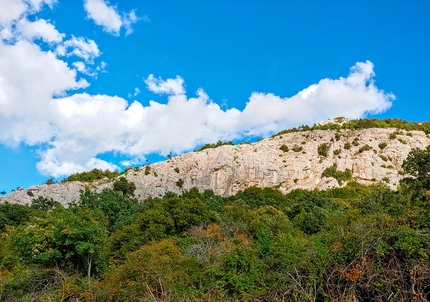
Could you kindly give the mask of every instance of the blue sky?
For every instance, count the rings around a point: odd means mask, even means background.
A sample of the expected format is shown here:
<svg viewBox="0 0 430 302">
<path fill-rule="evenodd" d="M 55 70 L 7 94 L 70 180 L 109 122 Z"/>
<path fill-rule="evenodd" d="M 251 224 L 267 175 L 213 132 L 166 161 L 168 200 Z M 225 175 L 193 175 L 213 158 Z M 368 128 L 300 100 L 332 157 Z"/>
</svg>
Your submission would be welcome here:
<svg viewBox="0 0 430 302">
<path fill-rule="evenodd" d="M 288 128 L 339 116 L 352 118 L 369 117 L 393 117 L 413 121 L 428 121 L 427 99 L 430 94 L 430 25 L 428 1 L 351 1 L 195 1 L 13 0 L 0 0 L 0 192 L 45 182 L 50 176 L 59 180 L 72 173 L 97 168 L 122 169 L 128 165 L 141 165 L 149 158 L 152 162 L 165 158 L 167 153 L 180 154 L 219 140 L 254 140 Z"/>
</svg>

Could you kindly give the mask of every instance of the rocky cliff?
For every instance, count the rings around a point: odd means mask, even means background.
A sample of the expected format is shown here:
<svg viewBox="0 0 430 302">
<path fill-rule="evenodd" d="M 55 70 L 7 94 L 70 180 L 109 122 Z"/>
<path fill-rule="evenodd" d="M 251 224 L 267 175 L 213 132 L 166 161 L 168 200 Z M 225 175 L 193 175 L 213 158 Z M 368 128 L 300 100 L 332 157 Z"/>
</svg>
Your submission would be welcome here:
<svg viewBox="0 0 430 302">
<path fill-rule="evenodd" d="M 275 187 L 285 193 L 297 188 L 310 189 L 324 189 L 341 186 L 346 183 L 322 174 L 329 166 L 338 171 L 350 170 L 353 179 L 365 184 L 383 181 L 395 189 L 402 177 L 401 164 L 413 147 L 425 149 L 430 143 L 430 138 L 422 131 L 409 131 L 393 129 L 372 128 L 361 130 L 324 130 L 302 131 L 279 135 L 252 144 L 228 145 L 192 152 L 153 164 L 138 171 L 130 170 L 124 175 L 128 180 L 134 182 L 136 186 L 135 196 L 140 200 L 150 196 L 161 196 L 170 191 L 177 193 L 195 187 L 202 191 L 210 189 L 219 195 L 227 196 L 251 186 L 264 187 Z M 64 204 L 79 199 L 79 191 L 87 187 L 97 191 L 112 187 L 112 182 L 107 179 L 91 183 L 71 182 L 39 185 L 13 192 L 2 198 L 0 202 L 29 203 L 38 196 L 49 197 Z"/>
</svg>

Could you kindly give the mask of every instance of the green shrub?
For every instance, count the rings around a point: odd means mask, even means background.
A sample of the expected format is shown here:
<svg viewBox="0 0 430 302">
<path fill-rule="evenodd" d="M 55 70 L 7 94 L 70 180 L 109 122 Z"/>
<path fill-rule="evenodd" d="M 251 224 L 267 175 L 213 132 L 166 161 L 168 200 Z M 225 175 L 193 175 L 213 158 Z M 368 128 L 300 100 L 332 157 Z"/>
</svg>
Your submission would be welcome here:
<svg viewBox="0 0 430 302">
<path fill-rule="evenodd" d="M 322 156 L 323 157 L 327 157 L 330 146 L 326 143 L 324 143 L 318 146 L 318 155 Z"/>
<path fill-rule="evenodd" d="M 302 131 L 325 130 L 336 130 L 338 131 L 342 129 L 353 130 L 357 130 L 373 128 L 383 128 L 381 129 L 392 128 L 403 129 L 409 131 L 422 131 L 429 135 L 430 131 L 430 122 L 410 122 L 399 119 L 390 118 L 386 119 L 378 119 L 373 118 L 369 119 L 362 119 L 352 120 L 345 122 L 341 125 L 334 123 L 330 123 L 323 125 L 315 125 L 311 127 L 307 126 L 302 126 L 295 128 L 284 130 L 272 136 L 272 137 L 284 134 L 298 132 Z"/>
<path fill-rule="evenodd" d="M 179 168 L 175 167 L 174 170 L 177 174 L 178 173 L 180 172 Z"/>
<path fill-rule="evenodd" d="M 360 148 L 359 148 L 358 152 L 361 153 L 365 151 L 373 150 L 372 149 L 372 147 L 366 144 L 367 145 L 365 145 Z"/>
<path fill-rule="evenodd" d="M 295 152 L 301 152 L 303 149 L 303 147 L 299 146 L 296 144 L 292 147 L 292 150 Z"/>
<path fill-rule="evenodd" d="M 336 156 L 340 154 L 341 152 L 341 150 L 339 149 L 337 149 L 333 151 L 333 154 Z"/>
<path fill-rule="evenodd" d="M 336 179 L 341 186 L 344 181 L 347 181 L 352 179 L 352 174 L 350 170 L 349 169 L 345 169 L 345 171 L 338 171 L 337 168 L 337 164 L 333 164 L 333 166 L 327 168 L 323 171 L 322 176 L 325 177 L 331 177 Z"/>
<path fill-rule="evenodd" d="M 347 142 L 344 144 L 344 149 L 349 150 L 351 147 L 351 143 Z"/>
<path fill-rule="evenodd" d="M 353 140 L 352 145 L 357 146 L 359 145 L 359 138 L 357 137 Z"/>
<path fill-rule="evenodd" d="M 136 189 L 134 182 L 128 182 L 126 178 L 124 177 L 120 177 L 120 179 L 114 182 L 113 185 L 113 190 L 117 191 L 122 192 L 124 196 L 128 196 L 129 195 L 134 196 L 134 192 Z"/>
<path fill-rule="evenodd" d="M 50 185 L 55 183 L 55 182 L 54 178 L 49 178 L 49 179 L 45 181 L 45 184 Z"/>
<path fill-rule="evenodd" d="M 335 133 L 335 140 L 338 141 L 340 140 L 341 136 L 339 133 Z"/>
<path fill-rule="evenodd" d="M 93 170 L 85 172 L 77 173 L 75 173 L 63 180 L 63 182 L 72 181 L 91 182 L 95 180 L 99 180 L 105 178 L 112 179 L 118 176 L 119 175 L 118 171 L 111 171 L 106 169 L 105 171 L 98 169 L 93 169 Z M 132 168 L 127 168 L 130 169 Z"/>
<path fill-rule="evenodd" d="M 387 147 L 387 143 L 383 142 L 384 143 L 381 143 L 378 145 L 381 150 Z"/>
<path fill-rule="evenodd" d="M 284 152 L 288 152 L 289 150 L 288 146 L 284 144 L 282 146 L 281 144 L 280 150 L 282 150 Z"/>
<path fill-rule="evenodd" d="M 195 152 L 196 152 L 211 148 L 216 148 L 220 146 L 227 145 L 235 145 L 234 142 L 230 141 L 226 142 L 222 142 L 221 140 L 217 140 L 219 141 L 215 144 L 206 144 L 199 149 L 195 150 Z M 242 142 L 242 144 L 246 144 L 250 142 Z"/>
<path fill-rule="evenodd" d="M 145 168 L 145 172 L 144 173 L 145 175 L 149 175 L 151 170 L 150 166 L 148 164 Z"/>
<path fill-rule="evenodd" d="M 380 158 L 385 162 L 389 161 L 388 160 L 388 158 L 383 155 L 379 155 Z"/>
<path fill-rule="evenodd" d="M 389 139 L 391 139 L 391 140 L 396 138 L 399 133 L 399 131 L 397 130 L 395 131 L 391 133 L 390 132 Z"/>
</svg>

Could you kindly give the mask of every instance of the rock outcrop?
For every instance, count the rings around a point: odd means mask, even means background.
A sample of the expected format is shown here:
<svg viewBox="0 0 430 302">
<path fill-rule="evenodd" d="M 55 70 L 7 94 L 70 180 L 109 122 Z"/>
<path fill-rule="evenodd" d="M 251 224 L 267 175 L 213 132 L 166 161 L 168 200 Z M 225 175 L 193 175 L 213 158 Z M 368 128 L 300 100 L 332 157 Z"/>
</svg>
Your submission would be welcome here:
<svg viewBox="0 0 430 302">
<path fill-rule="evenodd" d="M 338 131 L 328 130 L 301 131 L 275 136 L 252 144 L 228 145 L 192 152 L 150 165 L 148 169 L 130 170 L 124 175 L 128 180 L 134 182 L 136 186 L 135 196 L 140 199 L 152 196 L 162 196 L 169 191 L 177 193 L 196 187 L 201 191 L 211 188 L 216 194 L 226 196 L 234 194 L 251 186 L 264 187 L 275 187 L 285 193 L 298 188 L 311 190 L 315 188 L 322 189 L 341 186 L 342 183 L 331 177 L 321 176 L 326 168 L 336 165 L 338 171 L 350 170 L 354 179 L 361 183 L 370 184 L 381 181 L 385 182 L 394 190 L 402 177 L 401 164 L 411 150 L 415 148 L 425 149 L 430 143 L 430 139 L 424 132 L 389 129 L 373 128 L 361 130 L 344 130 Z M 106 188 L 111 188 L 113 183 L 106 179 L 92 183 L 70 182 L 39 185 L 13 192 L 0 199 L 1 202 L 22 203 L 29 203 L 38 196 L 49 197 L 64 204 L 79 200 L 79 191 L 87 187 L 99 192 Z M 326 148 L 321 147 L 324 143 Z"/>
</svg>

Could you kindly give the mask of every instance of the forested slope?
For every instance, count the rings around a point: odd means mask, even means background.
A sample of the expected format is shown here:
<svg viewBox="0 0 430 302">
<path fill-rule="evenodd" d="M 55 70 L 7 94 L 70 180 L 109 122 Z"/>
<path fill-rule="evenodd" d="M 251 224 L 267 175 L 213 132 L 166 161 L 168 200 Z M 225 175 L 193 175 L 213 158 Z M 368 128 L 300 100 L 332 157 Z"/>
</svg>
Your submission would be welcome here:
<svg viewBox="0 0 430 302">
<path fill-rule="evenodd" d="M 131 195 L 134 186 L 124 179 L 116 181 L 115 189 L 106 189 L 99 193 L 82 190 L 79 202 L 66 208 L 52 200 L 44 198 L 34 199 L 31 206 L 4 204 L 0 206 L 1 235 L 0 246 L 0 300 L 5 301 L 315 301 L 428 301 L 430 297 L 430 193 L 430 147 L 424 150 L 414 149 L 402 166 L 408 177 L 402 180 L 397 191 L 390 190 L 383 181 L 367 186 L 351 181 L 345 187 L 311 191 L 296 189 L 285 195 L 275 188 L 260 188 L 252 187 L 228 197 L 217 196 L 210 190 L 201 193 L 196 189 L 187 190 L 180 196 L 170 192 L 162 198 L 150 198 L 140 203 Z"/>
</svg>

